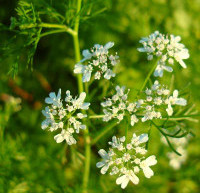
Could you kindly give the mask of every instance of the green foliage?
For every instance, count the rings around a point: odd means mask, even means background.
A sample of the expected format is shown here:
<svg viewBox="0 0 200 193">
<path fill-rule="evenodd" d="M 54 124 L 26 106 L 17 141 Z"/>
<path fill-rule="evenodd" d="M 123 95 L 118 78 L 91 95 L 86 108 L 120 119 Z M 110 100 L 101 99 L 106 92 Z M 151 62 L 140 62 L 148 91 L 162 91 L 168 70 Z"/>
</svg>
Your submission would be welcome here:
<svg viewBox="0 0 200 193">
<path fill-rule="evenodd" d="M 1 34 L 0 53 L 0 123 L 1 135 L 0 168 L 0 192 L 4 193 L 43 192 L 63 192 L 81 192 L 82 169 L 85 158 L 81 150 L 83 146 L 83 135 L 79 139 L 78 147 L 67 147 L 62 144 L 57 144 L 52 140 L 53 136 L 41 130 L 42 115 L 41 111 L 44 100 L 50 90 L 58 91 L 58 88 L 68 89 L 77 94 L 76 80 L 72 72 L 75 61 L 72 39 L 76 17 L 80 17 L 80 49 L 90 48 L 94 43 L 104 44 L 108 41 L 114 41 L 116 45 L 115 50 L 119 52 L 121 63 L 117 70 L 119 75 L 115 82 L 126 86 L 132 90 L 131 99 L 135 97 L 143 82 L 146 75 L 151 68 L 142 55 L 137 52 L 138 42 L 141 36 L 145 36 L 156 30 L 181 36 L 185 45 L 189 49 L 191 56 L 187 63 L 188 68 L 183 71 L 179 67 L 175 67 L 175 79 L 168 73 L 163 81 L 172 85 L 172 89 L 181 88 L 181 95 L 189 101 L 188 107 L 175 109 L 174 120 L 156 121 L 146 126 L 139 124 L 128 131 L 129 137 L 133 132 L 140 133 L 141 129 L 149 133 L 151 138 L 147 149 L 158 156 L 159 165 L 155 167 L 155 176 L 149 180 L 143 178 L 138 186 L 131 185 L 124 191 L 117 187 L 113 178 L 107 175 L 101 176 L 95 166 L 97 159 L 97 150 L 106 147 L 108 141 L 112 135 L 124 135 L 124 130 L 118 126 L 109 128 L 109 125 L 102 124 L 100 120 L 90 120 L 96 126 L 91 128 L 93 140 L 106 129 L 107 135 L 98 139 L 96 145 L 92 145 L 91 176 L 89 184 L 89 192 L 157 192 L 167 193 L 171 192 L 182 193 L 198 193 L 200 181 L 200 158 L 199 128 L 198 117 L 193 116 L 200 107 L 199 99 L 200 95 L 199 88 L 200 83 L 199 52 L 200 29 L 199 22 L 200 16 L 199 12 L 200 6 L 199 1 L 179 0 L 170 1 L 164 0 L 134 0 L 110 0 L 106 1 L 84 0 L 82 8 L 77 14 L 75 0 L 54 0 L 14 1 L 0 5 L 0 15 L 1 21 L 0 30 Z M 169 146 L 176 151 L 171 143 L 171 138 L 184 136 L 189 133 L 192 137 L 188 146 L 188 158 L 180 170 L 176 171 L 170 168 L 166 154 L 172 149 L 161 144 L 160 137 L 162 132 L 169 141 Z M 98 104 L 101 97 L 111 93 L 107 88 L 106 82 L 102 81 L 99 85 L 94 84 L 89 87 L 93 92 L 90 96 L 94 104 Z M 18 105 L 10 100 L 1 99 L 5 93 L 22 98 L 21 110 L 17 109 Z M 23 66 L 34 67 L 31 72 Z M 94 113 L 100 113 L 100 109 L 96 108 Z M 15 76 L 15 81 L 11 80 L 10 76 Z M 15 10 L 10 4 L 17 5 Z M 110 126 L 116 126 L 114 121 Z M 177 129 L 174 123 L 180 125 Z M 196 128 L 193 132 L 190 128 Z M 180 117 L 183 113 L 185 117 Z"/>
</svg>

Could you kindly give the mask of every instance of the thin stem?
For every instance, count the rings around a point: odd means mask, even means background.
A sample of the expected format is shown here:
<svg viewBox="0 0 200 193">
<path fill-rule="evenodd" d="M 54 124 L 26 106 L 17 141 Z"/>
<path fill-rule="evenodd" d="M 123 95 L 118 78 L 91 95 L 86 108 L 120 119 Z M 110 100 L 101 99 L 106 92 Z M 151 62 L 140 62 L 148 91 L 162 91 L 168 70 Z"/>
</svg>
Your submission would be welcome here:
<svg viewBox="0 0 200 193">
<path fill-rule="evenodd" d="M 165 138 L 169 146 L 177 155 L 181 156 L 182 155 L 178 152 L 176 150 L 172 145 L 168 138 L 168 136 L 158 127 L 160 126 L 158 126 L 152 121 L 151 120 L 152 123 L 160 132 Z"/>
<path fill-rule="evenodd" d="M 46 32 L 43 33 L 39 36 L 42 37 L 53 34 L 58 33 L 66 32 L 66 30 L 64 29 L 60 29 L 56 30 L 53 30 Z"/>
<path fill-rule="evenodd" d="M 128 117 L 126 117 L 125 120 L 125 148 L 127 144 L 128 128 L 129 124 L 128 121 Z"/>
<path fill-rule="evenodd" d="M 91 149 L 89 132 L 88 128 L 87 128 L 84 133 L 85 141 L 85 166 L 83 176 L 83 182 L 82 187 L 83 185 L 83 191 L 81 192 L 86 193 L 87 193 L 88 184 L 90 173 L 90 165 Z"/>
<path fill-rule="evenodd" d="M 199 117 L 200 115 L 199 114 L 195 114 L 193 115 L 184 115 L 180 116 L 168 117 L 164 117 L 160 120 L 169 120 L 173 121 L 186 119 L 191 120 L 193 120 L 192 117 Z"/>
<path fill-rule="evenodd" d="M 141 88 L 140 87 L 140 92 L 143 90 L 147 83 L 154 71 L 157 65 L 158 60 L 156 60 L 156 61 L 150 72 L 148 74 Z"/>
<path fill-rule="evenodd" d="M 91 119 L 99 119 L 104 117 L 104 115 L 92 115 L 87 118 Z"/>
<path fill-rule="evenodd" d="M 82 186 L 83 186 L 82 192 L 84 193 L 87 193 L 88 184 L 90 172 L 90 166 L 91 148 L 90 141 L 89 130 L 87 127 L 84 131 L 85 149 L 85 164 L 83 176 L 83 182 Z M 79 15 L 81 7 L 82 0 L 77 0 L 77 4 L 76 11 L 77 17 L 76 15 L 74 30 L 72 30 L 76 32 L 72 34 L 73 38 L 74 46 L 75 58 L 76 62 L 79 62 L 81 59 L 80 51 L 79 38 L 78 38 L 80 15 Z M 82 75 L 80 74 L 79 73 L 77 77 L 78 81 L 78 86 L 79 94 L 84 91 L 82 80 Z"/>
<path fill-rule="evenodd" d="M 109 125 L 103 128 L 105 129 L 101 130 L 101 132 L 97 134 L 94 138 L 91 143 L 92 145 L 96 144 L 99 140 L 100 139 L 106 134 L 115 126 L 117 125 L 117 122 L 115 121 L 113 122 Z"/>
<path fill-rule="evenodd" d="M 39 24 L 26 24 L 20 25 L 20 29 L 24 29 L 37 28 L 35 27 L 40 28 L 53 28 L 62 29 L 66 31 L 67 32 L 72 35 L 76 35 L 77 33 L 77 32 L 69 27 L 65 26 L 67 25 L 55 24 L 45 23 L 41 23 Z"/>
</svg>

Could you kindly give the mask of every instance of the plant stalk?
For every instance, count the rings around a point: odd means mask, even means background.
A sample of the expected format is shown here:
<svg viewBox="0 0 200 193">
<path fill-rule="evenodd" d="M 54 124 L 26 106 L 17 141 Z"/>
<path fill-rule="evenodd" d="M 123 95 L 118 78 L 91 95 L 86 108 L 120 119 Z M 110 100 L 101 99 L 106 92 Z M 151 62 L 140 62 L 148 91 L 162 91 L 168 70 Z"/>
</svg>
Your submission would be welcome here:
<svg viewBox="0 0 200 193">
<path fill-rule="evenodd" d="M 87 127 L 84 131 L 85 149 L 85 164 L 83 176 L 82 189 L 83 187 L 82 191 L 83 193 L 87 193 L 88 191 L 88 184 L 90 172 L 90 166 L 91 148 L 90 141 L 89 130 Z M 81 60 L 80 49 L 78 33 L 79 31 L 79 27 L 80 15 L 79 17 L 81 6 L 82 0 L 77 0 L 77 8 L 76 12 L 77 16 L 76 15 L 74 30 L 72 31 L 76 32 L 72 34 L 73 38 L 74 47 L 75 57 L 76 63 L 80 61 Z M 84 91 L 82 80 L 82 75 L 80 74 L 79 73 L 77 77 L 78 81 L 78 86 L 79 94 Z"/>
<path fill-rule="evenodd" d="M 150 72 L 148 74 L 141 88 L 140 87 L 140 92 L 143 90 L 147 83 L 154 71 L 157 65 L 158 60 L 156 60 L 156 61 Z"/>
</svg>

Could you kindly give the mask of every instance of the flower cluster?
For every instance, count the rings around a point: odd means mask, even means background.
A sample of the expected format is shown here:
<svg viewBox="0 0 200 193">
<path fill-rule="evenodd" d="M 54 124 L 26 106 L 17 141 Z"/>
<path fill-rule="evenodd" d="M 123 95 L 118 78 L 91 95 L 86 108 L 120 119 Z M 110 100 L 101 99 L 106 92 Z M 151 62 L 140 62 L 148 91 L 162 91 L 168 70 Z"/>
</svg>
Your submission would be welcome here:
<svg viewBox="0 0 200 193">
<path fill-rule="evenodd" d="M 188 48 L 187 50 L 184 45 L 185 44 L 180 43 L 182 37 L 178 36 L 170 35 L 170 36 L 162 34 L 157 31 L 154 32 L 147 37 L 141 38 L 140 43 L 144 46 L 140 48 L 138 48 L 138 51 L 147 53 L 147 59 L 151 61 L 154 57 L 158 58 L 157 66 L 155 72 L 154 71 L 154 76 L 158 76 L 162 77 L 163 75 L 163 70 L 165 70 L 169 72 L 173 72 L 173 68 L 170 66 L 165 65 L 168 64 L 173 65 L 175 61 L 179 63 L 183 68 L 186 68 L 186 65 L 183 60 L 189 58 Z"/>
<path fill-rule="evenodd" d="M 125 89 L 124 85 L 123 87 L 116 86 L 116 94 L 112 96 L 112 98 L 105 99 L 107 100 L 101 103 L 101 104 L 104 109 L 103 110 L 104 114 L 103 121 L 107 121 L 106 122 L 114 118 L 117 118 L 119 121 L 123 120 L 123 119 L 125 115 L 125 111 L 127 108 L 127 103 L 128 103 L 127 99 L 129 91 L 129 89 L 125 94 Z"/>
<path fill-rule="evenodd" d="M 51 92 L 47 98 L 46 97 L 45 101 L 49 106 L 45 107 L 45 110 L 42 110 L 43 115 L 47 118 L 42 122 L 42 129 L 47 129 L 48 127 L 51 132 L 56 130 L 61 129 L 61 132 L 54 137 L 54 138 L 58 144 L 65 140 L 70 145 L 77 143 L 73 135 L 74 132 L 79 133 L 80 129 L 85 129 L 86 127 L 80 120 L 86 117 L 87 117 L 87 115 L 77 111 L 83 110 L 87 110 L 89 107 L 90 103 L 85 103 L 84 101 L 86 97 L 86 93 L 82 92 L 79 97 L 80 98 L 73 98 L 70 94 L 70 90 L 66 91 L 66 96 L 65 100 L 66 104 L 64 107 L 61 97 L 61 90 L 60 88 L 57 95 L 53 92 Z"/>
<path fill-rule="evenodd" d="M 99 79 L 103 76 L 104 78 L 109 80 L 110 79 L 113 77 L 115 77 L 115 73 L 112 70 L 115 65 L 119 62 L 119 56 L 115 55 L 110 55 L 108 50 L 114 46 L 114 43 L 112 42 L 108 42 L 105 46 L 97 44 L 95 44 L 91 51 L 87 50 L 83 50 L 83 54 L 82 52 L 84 58 L 77 64 L 76 64 L 74 69 L 74 73 L 79 74 L 83 74 L 82 82 L 89 82 L 91 78 L 92 75 L 94 75 L 94 79 Z M 87 61 L 87 65 L 83 65 L 82 63 L 84 62 Z"/>
<path fill-rule="evenodd" d="M 167 157 L 168 157 L 170 161 L 169 160 L 169 164 L 173 169 L 177 170 L 180 169 L 182 164 L 186 161 L 187 157 L 187 153 L 186 146 L 188 142 L 188 141 L 187 137 L 183 137 L 181 138 L 173 138 L 169 141 L 171 141 L 171 143 L 181 155 L 182 156 L 180 156 L 173 152 L 169 152 L 167 153 Z M 167 141 L 166 140 L 162 135 L 161 140 L 165 145 L 167 145 Z"/>
<path fill-rule="evenodd" d="M 146 97 L 143 101 L 143 103 L 140 108 L 140 111 L 143 115 L 144 112 L 144 115 L 141 120 L 144 122 L 148 120 L 157 119 L 162 118 L 162 115 L 166 113 L 162 110 L 165 110 L 166 111 L 168 116 L 171 116 L 173 113 L 173 106 L 176 105 L 184 106 L 188 103 L 187 102 L 184 98 L 178 98 L 178 90 L 174 90 L 172 96 L 169 96 L 170 92 L 165 85 L 160 85 L 158 81 L 156 80 L 152 86 L 150 90 L 148 87 L 145 91 Z M 142 109 L 144 110 L 141 111 L 141 108 Z"/>
<path fill-rule="evenodd" d="M 138 100 L 132 103 L 127 100 L 129 89 L 126 94 L 125 91 L 125 87 L 122 87 L 116 86 L 115 90 L 116 88 L 117 93 L 110 98 L 106 99 L 106 101 L 102 102 L 101 105 L 102 105 L 104 114 L 103 121 L 108 121 L 112 119 L 117 118 L 119 122 L 123 119 L 125 115 L 131 116 L 130 117 L 130 123 L 132 127 L 133 125 L 139 121 L 139 117 L 138 115 L 142 116 L 141 121 L 143 122 L 154 119 L 158 119 L 162 118 L 163 115 L 167 113 L 168 116 L 171 116 L 173 113 L 173 106 L 176 105 L 186 106 L 187 102 L 184 98 L 179 98 L 178 95 L 178 90 L 174 90 L 172 96 L 169 96 L 170 92 L 165 85 L 160 85 L 158 81 L 156 80 L 152 86 L 151 88 L 146 88 L 145 93 L 145 98 L 141 99 Z"/>
<path fill-rule="evenodd" d="M 137 175 L 140 171 L 141 170 L 142 170 L 146 178 L 151 178 L 154 174 L 154 173 L 150 167 L 151 166 L 155 165 L 157 162 L 156 157 L 153 155 L 146 158 L 145 153 L 146 155 L 147 151 L 144 146 L 144 143 L 148 141 L 148 135 L 146 134 L 142 134 L 138 136 L 134 133 L 132 139 L 131 137 L 130 143 L 126 143 L 126 138 L 124 137 L 120 138 L 116 138 L 114 135 L 112 139 L 112 142 L 108 142 L 111 147 L 107 153 L 104 149 L 99 149 L 99 154 L 102 158 L 102 161 L 97 163 L 96 166 L 101 169 L 101 173 L 104 174 L 108 172 L 109 172 L 110 175 L 117 175 L 116 183 L 121 186 L 122 189 L 126 188 L 130 180 L 133 184 L 137 184 L 139 183 L 139 179 Z"/>
</svg>

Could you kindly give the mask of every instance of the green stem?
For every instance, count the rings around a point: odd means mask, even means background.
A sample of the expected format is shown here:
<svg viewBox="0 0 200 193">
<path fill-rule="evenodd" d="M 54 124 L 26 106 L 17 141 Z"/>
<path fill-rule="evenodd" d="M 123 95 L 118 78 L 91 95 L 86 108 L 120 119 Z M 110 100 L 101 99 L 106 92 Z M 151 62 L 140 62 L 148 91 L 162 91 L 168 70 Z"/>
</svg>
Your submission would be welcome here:
<svg viewBox="0 0 200 193">
<path fill-rule="evenodd" d="M 192 115 L 184 115 L 180 116 L 168 117 L 164 117 L 160 120 L 172 120 L 170 121 L 181 120 L 186 119 L 191 120 L 193 116 L 194 117 L 199 117 L 200 115 L 199 114 L 196 114 Z"/>
<path fill-rule="evenodd" d="M 180 156 L 182 155 L 178 152 L 176 150 L 172 145 L 168 138 L 168 136 L 158 127 L 160 126 L 158 126 L 152 121 L 151 120 L 152 123 L 160 132 L 165 138 L 169 146 L 174 152 L 175 153 Z"/>
<path fill-rule="evenodd" d="M 53 30 L 46 32 L 43 33 L 39 36 L 42 37 L 53 34 L 58 33 L 66 32 L 66 30 L 64 29 L 56 29 L 58 30 Z"/>
<path fill-rule="evenodd" d="M 125 120 L 125 148 L 127 144 L 128 128 L 129 124 L 128 119 L 128 117 L 126 117 Z"/>
<path fill-rule="evenodd" d="M 99 119 L 104 117 L 104 115 L 92 115 L 87 118 L 91 119 Z"/>
<path fill-rule="evenodd" d="M 67 25 L 55 24 L 45 23 L 42 23 L 38 24 L 28 24 L 20 25 L 20 29 L 24 29 L 37 28 L 35 27 L 40 28 L 51 28 L 62 29 L 66 32 L 67 32 L 72 35 L 75 36 L 73 35 L 77 35 L 77 32 L 69 27 L 65 26 Z"/>
<path fill-rule="evenodd" d="M 90 165 L 91 151 L 91 147 L 90 143 L 91 145 L 90 139 L 89 132 L 88 128 L 87 128 L 84 133 L 85 143 L 85 164 L 83 176 L 83 180 L 82 187 L 83 187 L 82 191 L 83 193 L 87 193 L 88 191 L 87 192 L 88 187 L 88 183 L 90 174 Z"/>
<path fill-rule="evenodd" d="M 90 166 L 91 148 L 90 141 L 89 130 L 87 127 L 84 131 L 85 149 L 85 164 L 83 176 L 83 182 L 82 186 L 83 186 L 82 192 L 85 193 L 87 193 L 89 177 L 90 173 Z M 77 4 L 76 11 L 77 16 L 76 16 L 74 29 L 75 33 L 72 34 L 73 38 L 74 45 L 74 49 L 76 62 L 77 63 L 81 60 L 80 49 L 78 34 L 79 30 L 80 12 L 82 0 L 77 0 Z M 79 94 L 84 91 L 82 80 L 82 75 L 80 74 L 79 73 L 77 77 L 78 81 L 78 86 Z"/>
<path fill-rule="evenodd" d="M 117 125 L 117 121 L 112 122 L 110 125 L 106 125 L 108 126 L 104 127 L 103 131 L 102 129 L 101 132 L 97 134 L 94 138 L 91 143 L 93 145 L 97 143 L 98 140 L 99 142 L 99 138 L 100 139 L 106 134 L 115 126 Z"/>
<path fill-rule="evenodd" d="M 147 83 L 154 71 L 157 66 L 158 59 L 157 61 L 156 59 L 156 61 L 150 72 L 148 74 L 141 88 L 140 87 L 140 92 L 143 90 Z"/>
</svg>

